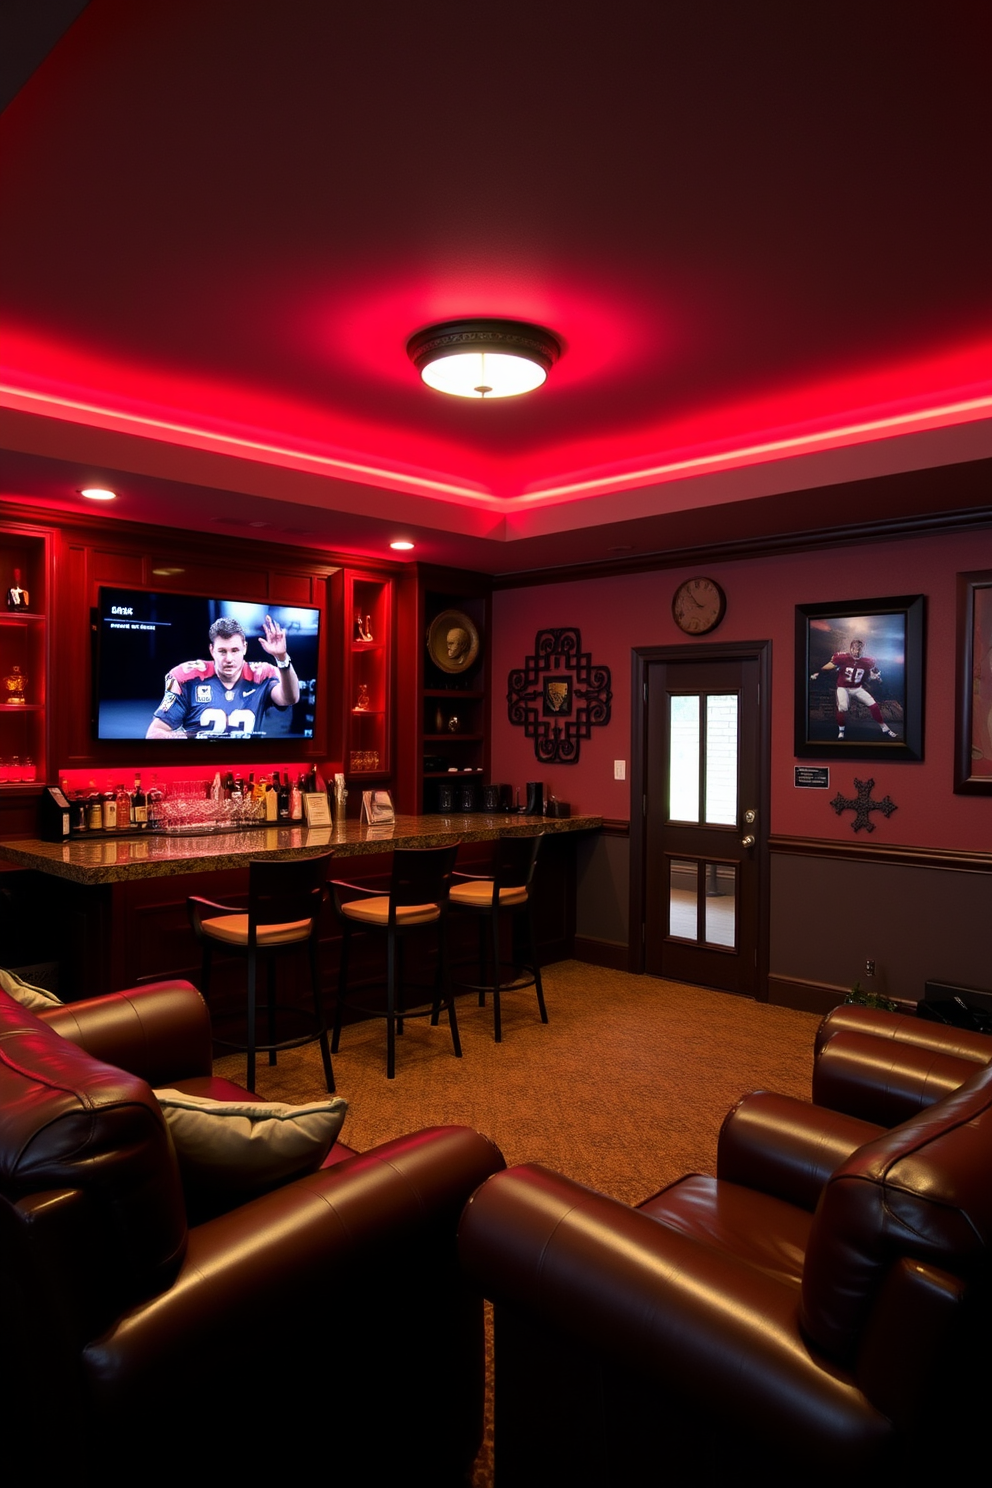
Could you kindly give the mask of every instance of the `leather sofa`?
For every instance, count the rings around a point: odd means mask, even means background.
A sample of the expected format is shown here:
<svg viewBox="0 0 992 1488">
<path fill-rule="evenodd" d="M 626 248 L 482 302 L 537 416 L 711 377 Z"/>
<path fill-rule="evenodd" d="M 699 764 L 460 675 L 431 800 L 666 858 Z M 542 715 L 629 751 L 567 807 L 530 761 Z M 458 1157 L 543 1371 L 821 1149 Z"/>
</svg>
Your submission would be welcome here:
<svg viewBox="0 0 992 1488">
<path fill-rule="evenodd" d="M 992 1038 L 985 1034 L 847 1003 L 827 1014 L 816 1035 L 813 1081 L 813 1102 L 891 1127 L 933 1104 L 963 1084 L 977 1069 L 992 1062 Z"/>
<path fill-rule="evenodd" d="M 984 1459 L 992 1216 L 992 1067 L 972 1063 L 973 1073 L 950 1093 L 895 1127 L 762 1091 L 743 1098 L 723 1122 L 716 1177 L 686 1176 L 634 1210 L 537 1165 L 512 1168 L 489 1179 L 468 1204 L 458 1233 L 462 1266 L 495 1306 L 495 1467 L 497 1488 L 521 1488 L 554 1482 L 610 1488 L 636 1483 L 762 1481 L 837 1485 L 930 1482 Z"/>
<path fill-rule="evenodd" d="M 460 1280 L 455 1255 L 456 1221 L 469 1194 L 504 1162 L 492 1143 L 464 1127 L 435 1128 L 398 1139 L 360 1155 L 338 1144 L 324 1168 L 198 1223 L 190 1223 L 172 1141 L 151 1087 L 165 1085 L 222 1099 L 246 1099 L 247 1091 L 211 1075 L 210 1017 L 198 992 L 186 982 L 153 985 L 35 1015 L 0 993 L 0 1263 L 5 1304 L 0 1352 L 9 1462 L 12 1437 L 31 1444 L 32 1462 L 51 1481 L 66 1471 L 83 1483 L 131 1472 L 152 1481 L 205 1481 L 208 1474 L 263 1470 L 288 1480 L 321 1463 L 328 1479 L 344 1483 L 462 1482 L 482 1440 L 484 1351 L 481 1301 Z"/>
</svg>

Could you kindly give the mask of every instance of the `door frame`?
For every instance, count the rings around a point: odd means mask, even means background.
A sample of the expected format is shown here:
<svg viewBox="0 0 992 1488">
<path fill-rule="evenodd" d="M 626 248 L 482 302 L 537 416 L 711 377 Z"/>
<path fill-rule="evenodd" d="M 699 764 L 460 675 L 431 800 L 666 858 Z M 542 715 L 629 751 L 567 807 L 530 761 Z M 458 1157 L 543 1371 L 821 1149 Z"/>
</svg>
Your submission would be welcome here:
<svg viewBox="0 0 992 1488">
<path fill-rule="evenodd" d="M 758 788 L 755 856 L 758 876 L 758 900 L 756 1001 L 768 1001 L 770 899 L 770 864 L 768 846 L 769 833 L 771 757 L 771 640 L 705 643 L 632 648 L 630 879 L 628 970 L 642 975 L 645 969 L 647 808 L 646 783 L 648 666 L 653 663 L 666 663 L 757 660 L 758 669 Z"/>
</svg>

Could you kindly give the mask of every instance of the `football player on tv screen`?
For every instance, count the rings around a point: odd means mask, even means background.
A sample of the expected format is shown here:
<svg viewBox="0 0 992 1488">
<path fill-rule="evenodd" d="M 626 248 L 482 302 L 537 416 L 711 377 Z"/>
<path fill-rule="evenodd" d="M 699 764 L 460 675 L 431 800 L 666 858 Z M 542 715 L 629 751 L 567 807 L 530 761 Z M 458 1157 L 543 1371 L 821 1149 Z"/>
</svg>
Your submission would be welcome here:
<svg viewBox="0 0 992 1488">
<path fill-rule="evenodd" d="M 208 633 L 210 660 L 195 660 L 179 664 L 167 674 L 165 692 L 146 733 L 146 738 L 220 737 L 241 738 L 264 733 L 264 717 L 270 708 L 287 709 L 300 699 L 299 681 L 288 654 L 285 630 L 266 615 L 259 643 L 272 661 L 246 661 L 247 636 L 239 621 L 223 617 L 212 624 Z"/>
</svg>

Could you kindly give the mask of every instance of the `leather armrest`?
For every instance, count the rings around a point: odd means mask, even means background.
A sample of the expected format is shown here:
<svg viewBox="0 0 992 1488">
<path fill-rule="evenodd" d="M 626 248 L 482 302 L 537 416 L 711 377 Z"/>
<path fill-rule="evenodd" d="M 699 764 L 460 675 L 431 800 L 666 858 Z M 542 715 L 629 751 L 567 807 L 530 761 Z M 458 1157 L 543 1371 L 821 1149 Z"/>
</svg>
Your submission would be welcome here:
<svg viewBox="0 0 992 1488">
<path fill-rule="evenodd" d="M 427 1240 L 436 1264 L 442 1260 L 442 1237 L 447 1235 L 451 1271 L 454 1267 L 453 1244 L 458 1215 L 473 1189 L 505 1164 L 495 1144 L 466 1127 L 432 1128 L 388 1143 L 271 1192 L 190 1230 L 186 1259 L 173 1286 L 124 1316 L 105 1336 L 87 1345 L 83 1362 L 96 1398 L 117 1412 L 132 1402 L 137 1410 L 153 1377 L 159 1386 L 173 1378 L 176 1389 L 189 1391 L 199 1368 L 209 1372 L 220 1340 L 225 1354 L 235 1358 L 239 1339 L 250 1352 L 259 1329 L 272 1341 L 273 1318 L 288 1345 L 295 1339 L 296 1350 L 282 1362 L 300 1365 L 310 1355 L 318 1317 L 326 1315 L 334 1349 L 334 1318 L 348 1306 L 372 1306 L 369 1285 L 378 1285 L 385 1300 L 409 1287 L 430 1291 L 441 1283 L 433 1272 L 410 1277 L 414 1244 Z M 394 1283 L 388 1273 L 391 1266 L 403 1280 Z M 370 1284 L 370 1271 L 382 1277 Z M 399 1297 L 392 1304 L 402 1313 Z"/>
<path fill-rule="evenodd" d="M 51 1028 L 95 1058 L 132 1073 L 155 1087 L 176 1081 L 212 1073 L 212 1039 L 209 1012 L 201 995 L 188 981 L 176 980 L 151 984 L 45 1010 L 40 1016 Z"/>
<path fill-rule="evenodd" d="M 911 1016 L 895 1014 L 854 1004 L 842 1004 L 830 1012 L 822 1021 L 816 1035 L 815 1053 L 818 1057 L 824 1047 L 838 1033 L 860 1033 L 968 1060 L 977 1065 L 985 1065 L 992 1061 L 992 1039 L 987 1035 L 967 1029 L 960 1029 Z"/>
<path fill-rule="evenodd" d="M 973 1060 L 924 1045 L 852 1031 L 839 1031 L 824 1045 L 815 1062 L 813 1076 L 813 1102 L 872 1121 L 888 1128 L 898 1125 L 955 1090 L 981 1067 Z"/>
<path fill-rule="evenodd" d="M 789 1097 L 761 1091 L 743 1097 L 725 1118 L 719 1136 L 717 1178 L 765 1193 L 813 1212 L 823 1186 L 842 1161 L 863 1144 L 881 1134 L 883 1127 Z"/>
<path fill-rule="evenodd" d="M 480 1188 L 467 1206 L 458 1232 L 461 1266 L 496 1306 L 498 1340 L 500 1308 L 577 1345 L 658 1382 L 658 1402 L 675 1401 L 673 1428 L 677 1430 L 678 1400 L 705 1410 L 717 1430 L 741 1429 L 773 1443 L 777 1455 L 794 1445 L 801 1461 L 816 1452 L 818 1461 L 840 1465 L 870 1457 L 887 1436 L 890 1427 L 841 1369 L 823 1366 L 807 1349 L 799 1332 L 796 1290 L 732 1257 L 537 1165 L 526 1165 L 494 1176 Z"/>
</svg>

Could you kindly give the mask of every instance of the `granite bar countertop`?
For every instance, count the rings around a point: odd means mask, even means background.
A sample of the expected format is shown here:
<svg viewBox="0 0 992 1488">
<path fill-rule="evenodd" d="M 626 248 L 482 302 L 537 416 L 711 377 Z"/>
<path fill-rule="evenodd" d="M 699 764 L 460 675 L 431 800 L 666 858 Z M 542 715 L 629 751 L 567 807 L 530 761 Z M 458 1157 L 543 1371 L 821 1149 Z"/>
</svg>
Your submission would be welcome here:
<svg viewBox="0 0 992 1488">
<path fill-rule="evenodd" d="M 90 886 L 243 867 L 255 858 L 287 859 L 296 856 L 314 857 L 326 852 L 344 858 L 387 852 L 392 848 L 440 847 L 454 841 L 479 842 L 510 835 L 528 835 L 537 830 L 558 834 L 598 829 L 603 824 L 600 816 L 577 816 L 565 819 L 474 814 L 452 815 L 398 816 L 390 826 L 368 826 L 352 820 L 340 826 L 271 825 L 209 835 L 179 836 L 160 834 L 51 843 L 31 839 L 0 842 L 0 859 L 22 868 L 32 869 L 76 883 Z"/>
</svg>

